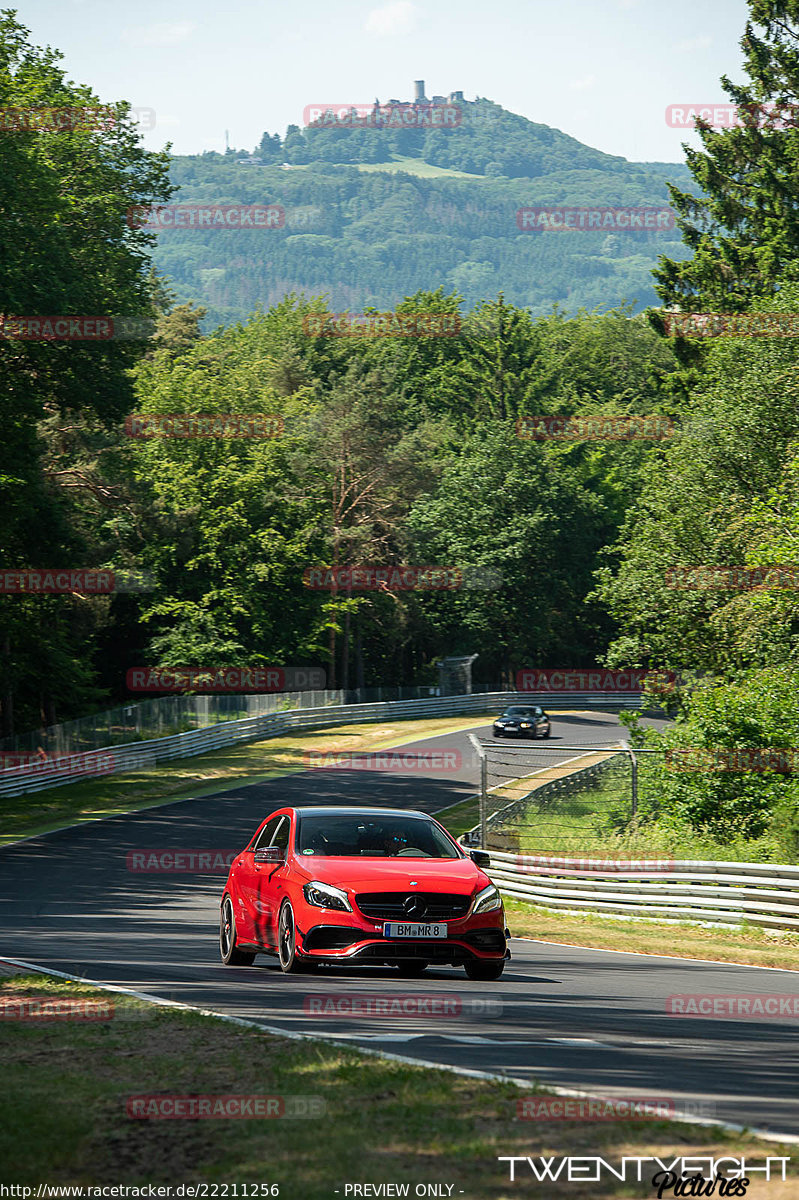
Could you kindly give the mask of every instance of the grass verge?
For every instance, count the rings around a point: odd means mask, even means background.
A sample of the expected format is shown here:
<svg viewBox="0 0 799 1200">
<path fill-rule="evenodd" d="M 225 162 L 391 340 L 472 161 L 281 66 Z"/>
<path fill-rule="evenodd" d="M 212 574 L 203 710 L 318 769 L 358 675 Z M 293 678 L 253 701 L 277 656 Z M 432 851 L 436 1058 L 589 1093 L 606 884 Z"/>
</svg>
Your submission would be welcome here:
<svg viewBox="0 0 799 1200">
<path fill-rule="evenodd" d="M 0 981 L 0 998 L 113 999 L 113 1016 L 101 1022 L 4 1020 L 0 1028 L 4 1075 L 0 1101 L 0 1159 L 6 1184 L 117 1185 L 175 1184 L 200 1182 L 277 1184 L 282 1200 L 329 1200 L 348 1183 L 408 1183 L 411 1196 L 419 1183 L 452 1185 L 451 1195 L 477 1200 L 507 1200 L 519 1194 L 519 1183 L 509 1184 L 503 1155 L 598 1155 L 617 1165 L 621 1157 L 732 1156 L 762 1162 L 768 1155 L 789 1157 L 791 1150 L 744 1135 L 666 1121 L 518 1121 L 517 1102 L 523 1093 L 513 1086 L 370 1057 L 323 1043 L 294 1042 L 199 1015 L 155 1007 L 136 1000 L 42 977 L 13 974 Z M 324 1111 L 312 1119 L 133 1119 L 126 1114 L 130 1096 L 167 1095 L 315 1097 Z M 546 1198 L 653 1195 L 649 1182 L 630 1184 L 604 1177 L 602 1184 L 560 1181 L 546 1185 Z M 746 1196 L 797 1200 L 798 1182 L 770 1183 L 755 1176 Z"/>
<path fill-rule="evenodd" d="M 148 768 L 8 798 L 0 797 L 0 845 L 62 827 L 115 814 L 140 810 L 166 802 L 222 790 L 225 785 L 246 784 L 304 769 L 303 756 L 308 750 L 339 751 L 365 751 L 387 749 L 409 741 L 475 727 L 485 723 L 488 718 L 475 715 L 464 718 L 440 718 L 344 725 L 329 730 L 272 738 L 260 742 L 245 743 L 189 758 L 170 761 Z"/>
<path fill-rule="evenodd" d="M 514 936 L 536 938 L 584 947 L 698 959 L 711 959 L 738 964 L 799 970 L 799 933 L 775 933 L 759 927 L 745 924 L 731 928 L 706 927 L 683 922 L 670 924 L 653 921 L 621 921 L 588 913 L 570 914 L 555 912 L 506 897 L 505 904 L 509 927 Z"/>
</svg>

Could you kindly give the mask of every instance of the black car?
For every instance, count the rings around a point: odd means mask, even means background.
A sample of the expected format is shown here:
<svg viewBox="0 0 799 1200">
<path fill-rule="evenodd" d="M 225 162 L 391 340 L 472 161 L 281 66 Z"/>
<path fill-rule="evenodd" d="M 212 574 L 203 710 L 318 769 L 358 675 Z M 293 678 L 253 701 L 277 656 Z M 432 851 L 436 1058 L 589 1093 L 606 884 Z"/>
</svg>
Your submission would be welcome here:
<svg viewBox="0 0 799 1200">
<path fill-rule="evenodd" d="M 541 707 L 535 706 L 511 706 L 499 717 L 493 723 L 493 733 L 494 737 L 549 738 L 551 730 L 550 720 Z"/>
</svg>

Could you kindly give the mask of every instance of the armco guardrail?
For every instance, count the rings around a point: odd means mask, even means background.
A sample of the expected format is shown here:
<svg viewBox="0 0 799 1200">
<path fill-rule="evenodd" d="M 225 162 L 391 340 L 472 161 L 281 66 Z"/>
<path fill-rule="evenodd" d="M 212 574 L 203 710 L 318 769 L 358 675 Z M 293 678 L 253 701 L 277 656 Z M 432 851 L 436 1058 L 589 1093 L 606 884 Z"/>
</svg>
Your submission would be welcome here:
<svg viewBox="0 0 799 1200">
<path fill-rule="evenodd" d="M 621 863 L 598 859 L 570 859 L 490 851 L 492 861 L 487 873 L 506 896 L 527 901 L 554 911 L 590 911 L 597 916 L 625 914 L 643 918 L 701 921 L 717 924 L 750 922 L 758 925 L 786 930 L 799 929 L 799 865 L 695 860 L 643 860 Z"/>
<path fill-rule="evenodd" d="M 609 693 L 574 694 L 555 702 L 550 696 L 506 692 L 430 698 L 421 700 L 387 701 L 370 704 L 334 705 L 312 708 L 298 708 L 224 723 L 152 740 L 115 745 L 108 749 L 114 760 L 112 770 L 82 771 L 80 761 L 86 755 L 73 755 L 54 760 L 51 768 L 41 764 L 10 767 L 0 770 L 0 796 L 13 796 L 64 785 L 99 774 L 115 774 L 173 759 L 193 756 L 233 744 L 264 739 L 300 729 L 317 729 L 344 724 L 430 716 L 467 715 L 497 710 L 505 705 L 519 702 L 542 703 L 552 710 L 581 708 L 611 711 L 621 708 L 640 709 L 640 697 L 627 695 L 621 698 Z"/>
</svg>

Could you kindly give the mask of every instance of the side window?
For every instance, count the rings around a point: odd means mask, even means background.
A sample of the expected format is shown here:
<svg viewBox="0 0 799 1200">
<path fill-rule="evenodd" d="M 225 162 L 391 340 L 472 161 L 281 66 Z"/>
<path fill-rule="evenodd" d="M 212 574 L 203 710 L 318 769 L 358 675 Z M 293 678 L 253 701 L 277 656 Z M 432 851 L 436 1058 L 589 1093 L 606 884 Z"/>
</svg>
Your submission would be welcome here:
<svg viewBox="0 0 799 1200">
<path fill-rule="evenodd" d="M 270 844 L 277 846 L 285 853 L 287 852 L 289 840 L 290 828 L 290 817 L 284 816 L 281 820 L 280 824 Z"/>
<path fill-rule="evenodd" d="M 282 818 L 276 817 L 267 822 L 261 831 L 251 848 L 254 850 L 259 848 L 263 848 L 271 844 L 272 837 L 276 830 L 278 825 Z"/>
</svg>

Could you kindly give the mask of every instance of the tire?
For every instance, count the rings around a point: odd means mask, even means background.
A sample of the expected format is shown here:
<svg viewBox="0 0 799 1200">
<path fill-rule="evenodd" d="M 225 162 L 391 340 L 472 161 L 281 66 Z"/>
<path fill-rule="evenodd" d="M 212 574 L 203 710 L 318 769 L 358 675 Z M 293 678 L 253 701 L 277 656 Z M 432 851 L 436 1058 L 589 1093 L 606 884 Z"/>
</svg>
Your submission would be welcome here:
<svg viewBox="0 0 799 1200">
<path fill-rule="evenodd" d="M 505 960 L 503 959 L 498 962 L 475 960 L 468 961 L 463 965 L 468 978 L 472 980 L 481 980 L 486 981 L 499 979 L 503 972 L 505 964 Z"/>
<path fill-rule="evenodd" d="M 315 967 L 315 963 L 305 963 L 298 957 L 296 949 L 296 929 L 293 911 L 290 902 L 286 899 L 281 907 L 278 922 L 278 956 L 281 969 L 285 974 L 306 972 Z"/>
<path fill-rule="evenodd" d="M 400 975 L 410 978 L 421 976 L 429 965 L 428 961 L 411 959 L 405 962 L 396 963 Z"/>
<path fill-rule="evenodd" d="M 231 897 L 226 894 L 220 912 L 220 933 L 219 938 L 221 959 L 225 965 L 252 965 L 256 953 L 241 951 L 236 944 L 236 928 Z"/>
<path fill-rule="evenodd" d="M 550 737 L 551 730 L 551 727 L 548 727 L 546 733 L 543 735 L 545 739 Z"/>
</svg>

